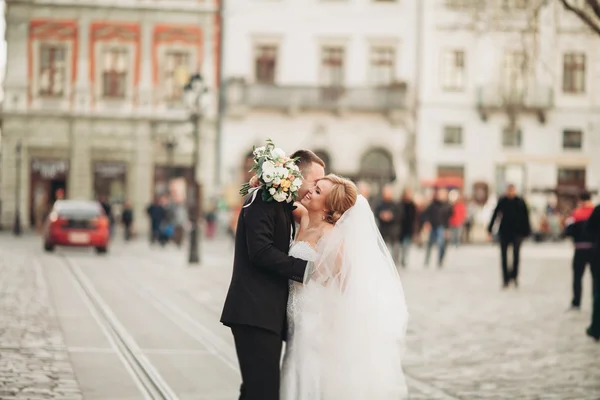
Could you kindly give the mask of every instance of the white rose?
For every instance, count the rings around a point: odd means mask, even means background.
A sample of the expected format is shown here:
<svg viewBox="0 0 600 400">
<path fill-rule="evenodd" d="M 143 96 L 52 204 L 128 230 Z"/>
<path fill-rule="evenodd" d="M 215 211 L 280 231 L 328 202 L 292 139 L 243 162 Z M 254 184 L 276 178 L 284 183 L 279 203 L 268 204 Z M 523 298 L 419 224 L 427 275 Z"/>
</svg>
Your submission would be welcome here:
<svg viewBox="0 0 600 400">
<path fill-rule="evenodd" d="M 287 197 L 286 202 L 289 203 L 293 201 L 293 199 L 291 195 Z"/>
<path fill-rule="evenodd" d="M 268 171 L 263 171 L 262 176 L 262 180 L 263 178 L 264 182 L 269 183 L 273 181 L 274 177 L 274 175 L 272 171 L 266 170 Z"/>
<path fill-rule="evenodd" d="M 303 182 L 302 183 L 302 179 L 298 178 L 296 178 L 292 183 L 293 186 L 296 187 L 301 187 Z"/>
<path fill-rule="evenodd" d="M 272 173 L 273 175 L 275 172 L 276 167 L 275 165 L 272 161 L 268 160 L 270 161 L 266 161 L 262 164 L 262 168 L 263 172 L 267 171 Z"/>
<path fill-rule="evenodd" d="M 275 149 L 271 150 L 271 156 L 276 159 L 280 158 L 285 157 L 285 153 L 282 149 L 278 148 L 273 148 Z"/>
<path fill-rule="evenodd" d="M 282 202 L 286 200 L 287 194 L 284 192 L 278 192 L 274 195 L 273 196 L 274 200 L 278 202 Z"/>
<path fill-rule="evenodd" d="M 277 190 L 275 188 L 271 187 L 269 190 L 270 195 L 274 195 L 275 194 Z"/>
<path fill-rule="evenodd" d="M 289 192 L 293 192 L 292 193 L 298 190 L 298 187 L 292 185 L 289 190 L 291 191 Z"/>
<path fill-rule="evenodd" d="M 277 176 L 273 179 L 273 184 L 279 185 L 280 183 L 281 185 L 281 177 Z"/>
<path fill-rule="evenodd" d="M 290 174 L 289 173 L 288 169 L 284 167 L 280 167 L 279 169 L 278 167 L 277 175 L 278 175 L 282 178 L 288 178 L 286 177 Z"/>
</svg>

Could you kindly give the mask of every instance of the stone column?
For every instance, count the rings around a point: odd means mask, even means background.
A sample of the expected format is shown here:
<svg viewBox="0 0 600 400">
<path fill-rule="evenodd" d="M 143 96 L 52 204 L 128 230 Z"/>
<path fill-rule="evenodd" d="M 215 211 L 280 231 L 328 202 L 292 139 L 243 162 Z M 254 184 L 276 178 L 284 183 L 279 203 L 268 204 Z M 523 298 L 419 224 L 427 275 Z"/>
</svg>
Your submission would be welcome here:
<svg viewBox="0 0 600 400">
<path fill-rule="evenodd" d="M 15 178 L 16 168 L 16 154 L 15 149 L 17 141 L 15 136 L 4 136 L 2 143 L 2 157 L 0 170 L 1 174 L 0 178 L 1 212 L 1 221 L 2 228 L 6 230 L 11 229 L 14 218 L 15 204 L 16 200 L 15 195 L 16 182 Z M 3 124 L 7 125 L 6 116 Z"/>
<path fill-rule="evenodd" d="M 92 125 L 89 119 L 69 118 L 68 122 L 70 149 L 69 169 L 67 187 L 67 194 L 69 199 L 93 199 L 93 176 L 91 166 L 93 161 L 91 158 L 91 133 Z"/>
<path fill-rule="evenodd" d="M 133 152 L 128 173 L 128 189 L 135 217 L 135 227 L 138 233 L 142 235 L 149 231 L 149 223 L 146 217 L 146 208 L 152 200 L 153 189 L 154 165 L 154 159 L 151 129 L 151 123 L 148 121 L 140 121 L 135 128 L 135 148 Z"/>
<path fill-rule="evenodd" d="M 141 110 L 148 111 L 152 108 L 153 102 L 153 85 L 152 68 L 153 64 L 152 49 L 153 35 L 152 28 L 153 26 L 151 22 L 147 17 L 143 17 L 141 24 L 140 39 L 141 46 L 140 53 L 141 60 L 140 65 L 140 78 L 137 90 L 138 106 Z"/>
<path fill-rule="evenodd" d="M 27 93 L 29 82 L 28 83 L 27 52 L 27 42 L 29 34 L 29 17 L 24 10 L 12 7 L 8 4 L 6 14 L 6 19 L 7 23 L 6 30 L 7 54 L 6 73 L 4 81 L 4 92 L 3 109 L 5 112 L 11 110 L 26 110 L 28 103 Z"/>
<path fill-rule="evenodd" d="M 77 71 L 77 76 L 74 89 L 74 109 L 82 111 L 87 110 L 91 107 L 92 90 L 89 73 L 90 64 L 89 64 L 90 56 L 94 50 L 89 48 L 90 42 L 90 21 L 88 16 L 82 15 L 79 20 L 77 54 L 77 61 L 76 65 Z"/>
</svg>

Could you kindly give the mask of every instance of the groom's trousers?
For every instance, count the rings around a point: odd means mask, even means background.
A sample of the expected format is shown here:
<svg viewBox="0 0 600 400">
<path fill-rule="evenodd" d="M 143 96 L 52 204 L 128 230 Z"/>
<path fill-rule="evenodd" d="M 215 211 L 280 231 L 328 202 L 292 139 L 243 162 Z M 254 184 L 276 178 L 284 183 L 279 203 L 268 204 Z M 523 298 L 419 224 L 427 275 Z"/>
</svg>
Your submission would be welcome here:
<svg viewBox="0 0 600 400">
<path fill-rule="evenodd" d="M 282 339 L 280 335 L 264 329 L 243 325 L 231 325 L 242 377 L 239 400 L 279 400 L 280 370 L 280 362 L 282 347 Z"/>
</svg>

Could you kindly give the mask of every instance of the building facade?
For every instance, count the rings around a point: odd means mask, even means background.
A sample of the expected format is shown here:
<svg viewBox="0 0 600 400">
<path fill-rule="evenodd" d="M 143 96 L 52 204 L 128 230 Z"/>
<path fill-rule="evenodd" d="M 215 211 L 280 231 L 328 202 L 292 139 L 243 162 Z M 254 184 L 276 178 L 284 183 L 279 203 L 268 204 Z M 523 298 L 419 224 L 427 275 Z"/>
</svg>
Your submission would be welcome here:
<svg viewBox="0 0 600 400">
<path fill-rule="evenodd" d="M 401 182 L 409 175 L 406 159 L 407 143 L 412 127 L 411 111 L 415 68 L 415 22 L 412 16 L 416 1 L 357 0 L 353 1 L 314 1 L 292 0 L 250 2 L 243 0 L 229 0 L 226 7 L 223 74 L 227 84 L 227 102 L 222 134 L 222 176 L 230 185 L 233 200 L 239 201 L 236 189 L 241 181 L 247 178 L 248 157 L 253 145 L 261 145 L 267 137 L 289 152 L 302 148 L 311 148 L 327 162 L 327 170 L 359 180 L 368 181 L 377 186 L 390 181 Z"/>
<path fill-rule="evenodd" d="M 218 86 L 218 2 L 187 0 L 174 1 L 36 1 L 7 0 L 6 7 L 7 70 L 4 84 L 1 195 L 2 209 L 0 217 L 4 226 L 12 225 L 18 200 L 22 219 L 26 226 L 35 224 L 47 204 L 51 204 L 57 192 L 64 191 L 67 198 L 93 199 L 105 195 L 112 204 L 131 201 L 141 232 L 146 228 L 145 209 L 154 197 L 166 190 L 168 179 L 181 177 L 190 193 L 196 193 L 194 179 L 209 189 L 214 186 L 215 121 L 216 97 L 201 122 L 200 160 L 195 179 L 192 153 L 194 136 L 190 114 L 183 104 L 182 89 L 191 73 L 201 72 L 210 87 Z"/>
<path fill-rule="evenodd" d="M 582 188 L 597 190 L 600 183 L 600 103 L 600 48 L 597 36 L 587 29 L 582 22 L 563 8 L 559 2 L 535 1 L 503 1 L 479 2 L 485 6 L 478 8 L 468 1 L 425 1 L 423 66 L 418 123 L 418 161 L 420 177 L 428 180 L 448 176 L 462 178 L 465 192 L 481 197 L 502 192 L 508 182 L 515 183 L 528 198 L 545 197 L 553 191 L 567 205 Z"/>
</svg>

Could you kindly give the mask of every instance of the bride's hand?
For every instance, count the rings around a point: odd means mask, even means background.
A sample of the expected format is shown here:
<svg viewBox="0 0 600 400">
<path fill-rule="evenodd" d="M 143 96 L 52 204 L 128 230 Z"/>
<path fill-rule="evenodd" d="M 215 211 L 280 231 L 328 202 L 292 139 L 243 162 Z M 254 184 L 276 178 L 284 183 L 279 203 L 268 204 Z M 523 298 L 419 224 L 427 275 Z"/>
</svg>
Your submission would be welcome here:
<svg viewBox="0 0 600 400">
<path fill-rule="evenodd" d="M 255 175 L 250 179 L 249 183 L 250 187 L 255 188 L 260 186 L 260 182 L 257 176 Z"/>
</svg>

